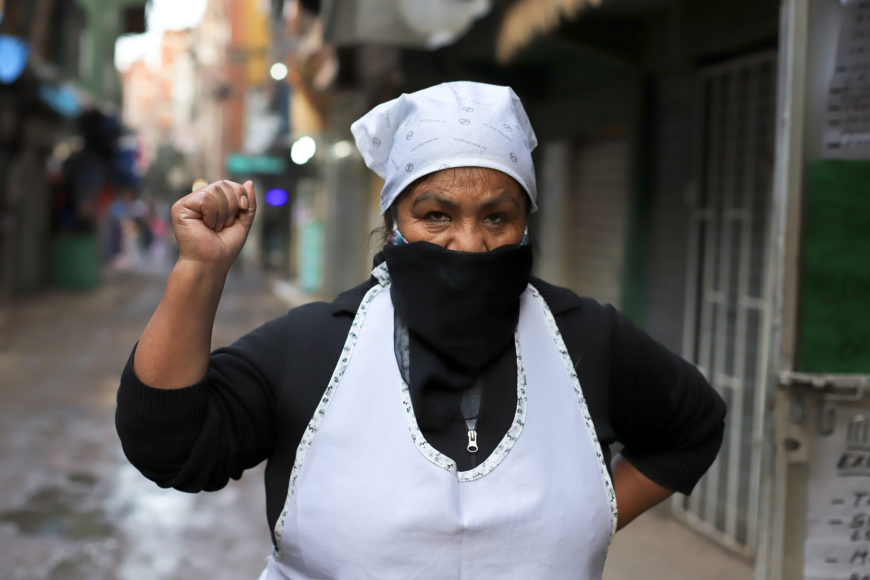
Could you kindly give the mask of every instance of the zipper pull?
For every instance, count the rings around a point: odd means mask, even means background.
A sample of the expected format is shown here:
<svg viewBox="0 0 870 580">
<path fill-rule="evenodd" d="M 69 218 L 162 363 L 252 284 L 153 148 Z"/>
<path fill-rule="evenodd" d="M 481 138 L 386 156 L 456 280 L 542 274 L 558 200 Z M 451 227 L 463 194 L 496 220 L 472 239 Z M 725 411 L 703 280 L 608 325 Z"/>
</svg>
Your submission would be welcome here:
<svg viewBox="0 0 870 580">
<path fill-rule="evenodd" d="M 478 451 L 477 438 L 477 432 L 473 429 L 468 429 L 468 438 L 467 451 L 471 453 L 475 453 Z"/>
</svg>

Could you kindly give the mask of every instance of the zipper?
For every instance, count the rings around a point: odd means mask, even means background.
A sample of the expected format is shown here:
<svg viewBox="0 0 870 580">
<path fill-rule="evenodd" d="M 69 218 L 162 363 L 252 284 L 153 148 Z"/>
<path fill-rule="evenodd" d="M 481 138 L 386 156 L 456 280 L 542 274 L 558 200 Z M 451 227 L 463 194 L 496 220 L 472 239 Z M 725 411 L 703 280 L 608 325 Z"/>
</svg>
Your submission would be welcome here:
<svg viewBox="0 0 870 580">
<path fill-rule="evenodd" d="M 478 451 L 477 438 L 477 433 L 474 427 L 467 422 L 468 432 L 468 438 L 467 451 L 470 453 L 475 453 Z"/>
<path fill-rule="evenodd" d="M 476 467 L 478 463 L 477 461 L 478 443 L 477 423 L 481 404 L 482 390 L 482 382 L 479 378 L 473 386 L 463 393 L 460 404 L 460 408 L 467 428 L 467 444 L 466 448 L 467 452 L 473 456 L 472 467 Z"/>
</svg>

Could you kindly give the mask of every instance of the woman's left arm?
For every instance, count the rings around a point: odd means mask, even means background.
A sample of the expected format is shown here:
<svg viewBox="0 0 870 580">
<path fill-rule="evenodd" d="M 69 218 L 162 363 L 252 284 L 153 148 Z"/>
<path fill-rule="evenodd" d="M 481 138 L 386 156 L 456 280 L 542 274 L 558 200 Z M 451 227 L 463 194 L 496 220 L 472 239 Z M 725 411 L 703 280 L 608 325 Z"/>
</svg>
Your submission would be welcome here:
<svg viewBox="0 0 870 580">
<path fill-rule="evenodd" d="M 675 492 L 656 483 L 645 476 L 620 454 L 616 454 L 611 463 L 614 489 L 618 508 L 617 530 L 622 528 L 638 516 L 671 496 Z"/>
<path fill-rule="evenodd" d="M 622 527 L 644 511 L 665 499 L 674 491 L 688 495 L 715 459 L 722 440 L 726 410 L 724 402 L 695 366 L 657 342 L 615 311 L 610 312 L 614 316 L 610 343 L 610 375 L 608 401 L 609 415 L 615 439 L 624 446 L 611 464 L 619 514 L 617 526 Z"/>
</svg>

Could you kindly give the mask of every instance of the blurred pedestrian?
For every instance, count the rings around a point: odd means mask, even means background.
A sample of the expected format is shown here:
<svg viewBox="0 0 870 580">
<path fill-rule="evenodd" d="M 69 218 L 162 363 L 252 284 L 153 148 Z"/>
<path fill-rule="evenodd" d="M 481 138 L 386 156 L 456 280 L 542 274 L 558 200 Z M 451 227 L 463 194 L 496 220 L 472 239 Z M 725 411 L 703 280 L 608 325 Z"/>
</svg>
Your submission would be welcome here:
<svg viewBox="0 0 870 580">
<path fill-rule="evenodd" d="M 266 459 L 267 512 L 275 549 L 260 578 L 600 578 L 612 533 L 677 490 L 688 494 L 716 456 L 723 432 L 724 403 L 695 368 L 634 327 L 613 308 L 531 277 L 532 257 L 527 228 L 529 213 L 536 210 L 537 191 L 531 153 L 537 141 L 522 105 L 510 87 L 458 81 L 431 87 L 379 105 L 350 127 L 366 164 L 385 179 L 380 205 L 388 235 L 368 281 L 328 302 L 300 306 L 209 355 L 212 327 L 224 280 L 250 229 L 256 207 L 252 183 L 216 182 L 176 202 L 172 214 L 180 254 L 161 301 L 124 370 L 118 395 L 117 428 L 130 461 L 158 484 L 188 491 L 214 490 Z M 623 448 L 611 458 L 613 443 Z"/>
</svg>

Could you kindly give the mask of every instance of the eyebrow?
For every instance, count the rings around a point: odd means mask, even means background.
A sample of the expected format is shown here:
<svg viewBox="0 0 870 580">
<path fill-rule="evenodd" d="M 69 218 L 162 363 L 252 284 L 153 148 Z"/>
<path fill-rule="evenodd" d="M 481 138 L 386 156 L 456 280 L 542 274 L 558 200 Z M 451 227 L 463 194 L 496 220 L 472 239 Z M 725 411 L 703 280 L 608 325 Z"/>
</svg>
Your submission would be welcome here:
<svg viewBox="0 0 870 580">
<path fill-rule="evenodd" d="M 420 203 L 427 201 L 434 201 L 445 205 L 452 208 L 456 208 L 459 207 L 459 204 L 453 201 L 443 197 L 435 193 L 424 193 L 415 199 L 411 206 L 413 207 L 417 206 Z"/>
<path fill-rule="evenodd" d="M 412 208 L 421 203 L 427 201 L 434 201 L 445 205 L 451 208 L 458 208 L 460 204 L 435 193 L 430 192 L 422 194 L 412 202 Z M 510 202 L 519 207 L 520 203 L 513 197 L 506 193 L 502 193 L 497 197 L 482 204 L 481 207 L 484 209 L 489 209 L 495 207 L 504 202 Z"/>
<path fill-rule="evenodd" d="M 495 198 L 482 204 L 482 208 L 489 209 L 497 206 L 503 202 L 507 201 L 512 203 L 519 208 L 520 203 L 513 197 L 506 193 L 503 193 L 496 198 Z"/>
</svg>

